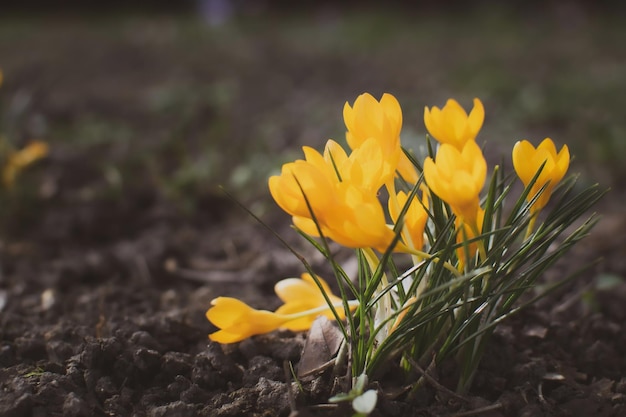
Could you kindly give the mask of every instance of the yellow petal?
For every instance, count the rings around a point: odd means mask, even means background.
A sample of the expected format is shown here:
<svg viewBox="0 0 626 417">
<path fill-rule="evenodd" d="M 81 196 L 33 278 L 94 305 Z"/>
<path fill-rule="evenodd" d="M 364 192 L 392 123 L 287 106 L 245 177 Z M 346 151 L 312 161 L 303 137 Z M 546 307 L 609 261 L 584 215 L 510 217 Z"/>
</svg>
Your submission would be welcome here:
<svg viewBox="0 0 626 417">
<path fill-rule="evenodd" d="M 397 169 L 401 177 L 407 182 L 411 184 L 416 184 L 419 179 L 419 175 L 417 172 L 416 168 L 411 161 L 404 152 L 400 152 L 400 156 L 398 162 Z"/>
<path fill-rule="evenodd" d="M 516 172 L 521 181 L 522 181 L 526 187 L 530 182 L 536 173 L 537 169 L 532 166 L 529 162 L 533 158 L 535 150 L 533 146 L 527 140 L 517 141 L 513 148 L 512 155 L 513 166 Z"/>
<path fill-rule="evenodd" d="M 484 120 L 485 114 L 484 107 L 482 103 L 478 98 L 474 98 L 474 106 L 472 110 L 469 115 L 467 125 L 468 123 L 469 134 L 474 137 L 476 137 L 482 127 Z"/>
<path fill-rule="evenodd" d="M 424 228 L 428 217 L 428 213 L 420 201 L 415 196 L 405 213 L 404 224 L 410 236 L 410 246 L 420 250 L 423 246 L 424 242 Z M 408 201 L 408 196 L 404 191 L 398 192 L 396 197 L 397 205 L 400 210 L 404 209 Z M 390 197 L 388 204 L 389 213 L 394 222 L 396 222 L 400 213 L 396 210 L 396 206 Z M 403 238 L 407 244 L 407 238 L 403 233 Z"/>
<path fill-rule="evenodd" d="M 444 107 L 440 109 L 434 105 L 430 110 L 426 107 L 424 113 L 424 123 L 430 135 L 442 144 L 449 144 L 461 150 L 466 143 L 470 141 L 474 141 L 481 128 L 484 121 L 484 108 L 481 101 L 475 97 L 473 110 L 468 114 L 455 99 L 448 99 Z"/>
<path fill-rule="evenodd" d="M 219 330 L 209 335 L 209 339 L 215 342 L 226 344 L 235 343 L 246 339 L 252 335 L 246 335 L 239 333 L 234 333 L 228 332 L 224 330 Z"/>
<path fill-rule="evenodd" d="M 485 182 L 487 170 L 487 165 L 479 146 L 473 141 L 468 141 L 461 151 L 449 144 L 445 143 L 440 146 L 435 159 L 427 158 L 424 163 L 424 176 L 427 184 L 431 191 L 448 204 L 456 215 L 470 222 L 474 222 L 479 205 L 479 196 Z"/>
<path fill-rule="evenodd" d="M 273 176 L 269 179 L 268 183 L 271 195 L 279 206 L 285 211 L 293 216 L 311 217 L 311 207 L 316 216 L 321 216 L 324 210 L 334 205 L 333 196 L 333 185 L 329 179 L 329 174 L 320 171 L 316 166 L 305 161 L 300 160 L 295 162 L 284 165 L 280 176 Z"/>
<path fill-rule="evenodd" d="M 279 281 L 274 288 L 277 295 L 284 303 L 295 301 L 304 303 L 308 303 L 309 307 L 305 308 L 306 309 L 318 307 L 321 305 L 325 304 L 325 300 L 320 290 L 309 274 L 303 274 L 302 279 L 294 278 L 290 278 Z M 327 283 L 322 279 L 318 277 L 323 289 L 328 295 L 332 296 L 332 293 Z"/>
<path fill-rule="evenodd" d="M 401 107 L 397 99 L 392 95 L 388 93 L 384 93 L 382 97 L 380 103 L 384 110 L 384 114 L 389 122 L 392 135 L 399 136 L 403 121 L 403 119 Z"/>
<path fill-rule="evenodd" d="M 528 197 L 529 202 L 535 198 L 542 188 L 544 188 L 542 193 L 530 209 L 535 212 L 541 210 L 548 202 L 554 187 L 562 180 L 569 166 L 569 150 L 566 145 L 557 153 L 554 143 L 550 138 L 545 138 L 536 149 L 526 140 L 516 143 L 513 149 L 512 156 L 514 168 L 518 176 L 526 188 L 542 166 L 541 172 L 537 178 L 530 191 Z"/>
<path fill-rule="evenodd" d="M 290 318 L 264 310 L 256 310 L 239 300 L 228 297 L 218 297 L 211 302 L 212 306 L 206 313 L 206 318 L 221 330 L 209 335 L 209 339 L 222 343 L 232 343 L 243 340 L 254 335 L 266 333 L 274 330 L 278 328 Z"/>
<path fill-rule="evenodd" d="M 557 157 L 556 168 L 558 172 L 558 176 L 555 177 L 556 182 L 559 182 L 565 175 L 568 169 L 570 160 L 569 148 L 565 144 L 559 153 L 558 153 Z"/>
<path fill-rule="evenodd" d="M 295 227 L 305 233 L 311 236 L 319 237 L 318 227 L 315 222 L 315 221 L 310 218 L 298 216 L 293 216 L 292 221 Z M 326 234 L 322 225 L 320 225 L 324 234 Z"/>
<path fill-rule="evenodd" d="M 343 147 L 336 142 L 332 140 L 328 140 L 324 150 L 324 154 L 323 158 L 327 169 L 331 169 L 335 175 L 333 176 L 337 180 L 341 180 L 336 174 L 342 175 L 340 168 L 345 165 L 345 164 L 348 159 L 348 157 Z"/>
<path fill-rule="evenodd" d="M 252 308 L 238 299 L 227 297 L 219 297 L 211 301 L 212 306 L 206 313 L 207 319 L 220 328 L 229 327 L 239 321 L 243 317 L 249 315 Z"/>
<path fill-rule="evenodd" d="M 400 105 L 393 95 L 385 93 L 378 102 L 371 94 L 365 93 L 357 97 L 352 108 L 347 102 L 344 106 L 344 120 L 347 129 L 346 138 L 351 149 L 355 151 L 363 146 L 370 139 L 377 140 L 383 154 L 384 176 L 379 182 L 384 182 L 390 177 L 395 175 L 400 158 L 401 151 L 400 146 L 400 133 L 402 125 L 402 113 Z M 410 172 L 404 167 L 405 174 L 409 177 Z"/>
<path fill-rule="evenodd" d="M 539 145 L 537 148 L 537 151 L 543 150 L 543 151 L 547 152 L 549 156 L 553 157 L 552 158 L 556 157 L 557 151 L 556 153 L 556 148 L 554 142 L 549 138 L 545 138 Z"/>
<path fill-rule="evenodd" d="M 427 157 L 424 162 L 423 171 L 425 180 L 430 190 L 435 194 L 439 196 L 442 192 L 442 188 L 439 181 L 439 174 L 437 166 L 431 157 Z"/>
</svg>

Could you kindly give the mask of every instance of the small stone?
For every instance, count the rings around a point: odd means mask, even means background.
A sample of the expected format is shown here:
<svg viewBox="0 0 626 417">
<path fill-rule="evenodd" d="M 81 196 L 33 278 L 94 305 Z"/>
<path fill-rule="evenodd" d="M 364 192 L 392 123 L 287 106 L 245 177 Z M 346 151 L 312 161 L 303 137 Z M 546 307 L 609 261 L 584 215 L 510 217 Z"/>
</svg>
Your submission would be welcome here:
<svg viewBox="0 0 626 417">
<path fill-rule="evenodd" d="M 212 395 L 195 384 L 192 384 L 189 388 L 180 394 L 180 400 L 187 403 L 196 404 L 206 404 L 212 399 Z"/>
<path fill-rule="evenodd" d="M 56 303 L 57 299 L 55 291 L 53 289 L 47 288 L 49 289 L 44 290 L 41 295 L 41 309 L 42 311 L 46 311 L 53 307 Z"/>
<path fill-rule="evenodd" d="M 145 331 L 136 331 L 131 335 L 130 340 L 131 343 L 137 345 L 153 350 L 160 352 L 164 351 L 163 350 L 163 346 L 149 333 Z"/>
<path fill-rule="evenodd" d="M 235 383 L 241 381 L 244 372 L 227 356 L 223 353 L 218 345 L 210 345 L 208 350 L 199 353 L 194 359 L 192 370 L 191 381 L 203 388 L 208 389 L 216 388 L 224 385 L 226 381 L 231 381 Z"/>
<path fill-rule="evenodd" d="M 289 404 L 287 388 L 285 383 L 269 380 L 262 376 L 254 388 L 258 392 L 257 403 L 257 409 L 262 410 L 266 410 L 272 415 L 284 415 L 289 408 Z"/>
<path fill-rule="evenodd" d="M 121 395 L 114 395 L 104 401 L 104 411 L 106 415 L 113 416 L 118 416 L 131 415 L 130 408 L 124 406 L 124 405 L 120 399 Z"/>
<path fill-rule="evenodd" d="M 248 367 L 248 372 L 244 375 L 243 380 L 244 386 L 253 386 L 263 377 L 269 380 L 275 381 L 284 379 L 284 372 L 282 368 L 277 365 L 275 361 L 268 357 L 262 356 L 256 356 L 250 360 Z"/>
<path fill-rule="evenodd" d="M 7 367 L 11 366 L 14 362 L 15 358 L 14 357 L 14 353 L 12 348 L 11 345 L 9 345 L 5 344 L 5 345 L 0 346 L 0 367 Z"/>
<path fill-rule="evenodd" d="M 232 359 L 223 353 L 219 345 L 211 345 L 206 352 L 212 366 L 225 378 L 232 381 L 237 382 L 241 380 L 243 373 L 242 369 L 236 365 Z"/>
<path fill-rule="evenodd" d="M 183 375 L 190 377 L 192 365 L 192 359 L 191 355 L 185 353 L 179 352 L 166 352 L 161 359 L 161 369 L 163 373 L 167 376 Z"/>
<path fill-rule="evenodd" d="M 0 415 L 9 417 L 16 416 L 14 417 L 23 416 L 27 416 L 31 415 L 33 409 L 34 403 L 34 399 L 31 393 L 24 393 L 16 399 L 6 405 L 4 401 L 0 401 Z"/>
<path fill-rule="evenodd" d="M 150 373 L 157 370 L 160 366 L 160 361 L 161 355 L 155 350 L 141 348 L 136 350 L 133 354 L 133 362 L 136 367 L 142 371 Z"/>
<path fill-rule="evenodd" d="M 174 382 L 170 383 L 167 387 L 167 392 L 174 398 L 179 398 L 183 392 L 189 388 L 192 384 L 188 379 L 182 376 L 178 375 L 175 378 Z"/>
<path fill-rule="evenodd" d="M 148 410 L 147 417 L 193 417 L 197 416 L 197 407 L 189 404 L 186 404 L 180 401 L 177 401 L 172 403 L 161 406 L 157 406 L 152 408 Z"/>
<path fill-rule="evenodd" d="M 45 359 L 47 356 L 46 347 L 43 338 L 38 337 L 34 336 L 24 336 L 22 337 L 17 337 L 15 340 L 15 344 L 18 356 L 24 359 L 38 360 Z"/>
<path fill-rule="evenodd" d="M 114 337 L 100 339 L 96 339 L 91 337 L 85 340 L 85 346 L 83 351 L 81 354 L 81 361 L 86 369 L 95 368 L 99 369 L 103 368 L 108 370 L 115 359 L 121 352 L 123 348 L 122 344 L 118 338 Z"/>
<path fill-rule="evenodd" d="M 71 357 L 74 353 L 72 345 L 63 341 L 57 340 L 51 340 L 46 345 L 46 349 L 48 357 L 51 362 L 59 363 L 63 363 Z"/>
<path fill-rule="evenodd" d="M 89 408 L 85 402 L 85 401 L 78 397 L 74 392 L 70 392 L 66 397 L 63 404 L 63 417 L 86 417 L 91 415 Z"/>
<path fill-rule="evenodd" d="M 109 376 L 105 376 L 98 379 L 95 387 L 95 391 L 96 395 L 101 402 L 104 402 L 108 398 L 112 397 L 117 392 L 117 388 Z"/>
</svg>

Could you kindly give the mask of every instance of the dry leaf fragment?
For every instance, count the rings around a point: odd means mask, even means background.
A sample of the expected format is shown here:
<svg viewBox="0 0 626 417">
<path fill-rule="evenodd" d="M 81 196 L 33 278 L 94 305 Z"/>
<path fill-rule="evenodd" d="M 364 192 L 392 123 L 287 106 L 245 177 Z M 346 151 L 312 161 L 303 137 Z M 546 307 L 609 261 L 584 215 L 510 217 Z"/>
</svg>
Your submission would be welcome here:
<svg viewBox="0 0 626 417">
<path fill-rule="evenodd" d="M 324 316 L 319 316 L 313 323 L 308 333 L 299 365 L 298 366 L 298 378 L 303 377 L 325 369 L 332 365 L 332 359 L 336 354 L 343 340 L 343 335 L 337 325 Z"/>
</svg>

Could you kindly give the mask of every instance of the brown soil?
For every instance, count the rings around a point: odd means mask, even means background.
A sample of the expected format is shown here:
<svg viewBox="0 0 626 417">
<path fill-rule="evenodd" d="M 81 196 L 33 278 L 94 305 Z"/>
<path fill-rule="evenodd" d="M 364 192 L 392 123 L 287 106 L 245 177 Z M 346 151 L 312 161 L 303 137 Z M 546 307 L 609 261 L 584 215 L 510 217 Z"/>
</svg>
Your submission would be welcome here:
<svg viewBox="0 0 626 417">
<path fill-rule="evenodd" d="M 166 142 L 183 137 L 185 151 L 193 153 L 212 121 L 250 112 L 245 102 L 237 102 L 237 112 L 219 107 L 216 102 L 198 103 L 192 94 L 188 124 L 166 135 L 158 131 L 180 115 L 146 113 L 138 100 L 153 81 L 175 74 L 191 84 L 206 77 L 223 77 L 226 70 L 208 67 L 201 57 L 183 53 L 170 44 L 167 54 L 183 64 L 173 69 L 155 45 L 169 45 L 171 39 L 144 22 L 138 26 L 142 34 L 122 40 L 98 32 L 81 39 L 82 24 L 73 29 L 45 23 L 61 31 L 49 34 L 50 50 L 34 35 L 37 54 L 21 54 L 29 38 L 0 44 L 0 50 L 11 54 L 2 92 L 12 96 L 21 88 L 31 88 L 37 103 L 30 113 L 45 115 L 56 130 L 49 131 L 53 151 L 48 159 L 23 176 L 22 190 L 3 197 L 3 238 L 0 253 L 0 416 L 318 416 L 350 415 L 349 409 L 327 405 L 335 382 L 329 370 L 304 379 L 300 390 L 283 367 L 289 361 L 297 367 L 307 335 L 281 332 L 255 337 L 235 345 L 223 346 L 209 342 L 206 335 L 215 330 L 203 316 L 213 296 L 234 295 L 255 306 L 271 309 L 279 304 L 272 291 L 275 281 L 303 272 L 297 260 L 257 223 L 211 188 L 199 182 L 185 183 L 172 194 L 162 181 L 182 164 Z M 626 416 L 626 283 L 618 279 L 606 288 L 607 277 L 626 277 L 626 221 L 617 190 L 598 207 L 605 217 L 591 235 L 543 278 L 552 281 L 603 258 L 566 287 L 499 326 L 468 396 L 458 397 L 430 382 L 409 396 L 401 378 L 388 376 L 371 384 L 382 393 L 374 416 Z M 118 142 L 96 135 L 93 143 L 69 143 L 59 139 L 61 132 L 75 132 L 85 113 L 104 114 L 113 121 L 128 120 L 139 141 Z M 318 268 L 324 264 L 288 228 L 288 218 L 265 200 L 253 200 L 255 207 L 269 212 L 263 218 L 311 257 Z M 242 125 L 224 126 L 236 149 L 247 144 Z M 343 74 L 353 73 L 360 65 L 328 58 L 318 69 L 332 65 Z M 285 123 L 267 152 L 289 145 L 290 123 Z M 306 91 L 323 87 L 324 73 L 317 73 L 304 81 Z M 262 81 L 250 69 L 242 69 L 242 83 L 246 88 Z M 110 175 L 113 166 L 123 169 L 124 186 L 112 186 Z M 310 57 L 303 53 L 300 62 L 277 62 L 280 69 L 295 66 L 297 74 Z M 120 73 L 111 81 L 116 87 L 109 90 L 106 76 L 118 66 Z M 279 103 L 275 108 L 290 115 L 300 111 Z M 261 51 L 257 59 L 269 66 L 276 62 Z M 142 152 L 154 152 L 150 164 L 135 155 Z M 21 126 L 22 136 L 32 133 L 32 122 Z M 445 385 L 446 369 L 432 375 Z M 258 85 L 254 93 L 261 95 L 272 86 Z M 238 152 L 229 149 L 224 156 L 231 162 Z M 246 61 L 231 50 L 228 59 Z M 79 67 L 73 76 L 67 58 Z M 253 189 L 251 195 L 265 195 L 265 189 Z M 93 51 L 107 48 L 107 59 Z M 319 135 L 296 130 L 302 138 Z M 248 62 L 233 63 L 245 68 Z"/>
</svg>

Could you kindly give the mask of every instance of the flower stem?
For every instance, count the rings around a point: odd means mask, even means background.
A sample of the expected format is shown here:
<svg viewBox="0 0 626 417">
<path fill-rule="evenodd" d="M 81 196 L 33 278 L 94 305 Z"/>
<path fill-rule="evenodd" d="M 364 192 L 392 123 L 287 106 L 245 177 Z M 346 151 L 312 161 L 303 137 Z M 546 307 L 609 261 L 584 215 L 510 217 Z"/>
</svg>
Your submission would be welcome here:
<svg viewBox="0 0 626 417">
<path fill-rule="evenodd" d="M 408 252 L 423 259 L 427 260 L 431 260 L 434 262 L 440 262 L 441 260 L 439 257 L 433 256 L 431 254 L 412 248 L 406 248 Z M 462 275 L 460 271 L 450 263 L 446 261 L 444 261 L 443 265 L 445 269 L 453 273 L 456 277 L 460 277 Z"/>
<path fill-rule="evenodd" d="M 313 314 L 320 313 L 330 309 L 330 306 L 327 305 L 323 305 L 318 307 L 300 312 L 286 315 L 284 315 L 284 318 L 287 319 L 287 322 L 308 316 Z M 347 303 L 351 310 L 359 306 L 360 304 L 358 300 L 348 300 Z M 345 306 L 343 300 L 334 303 L 331 305 L 335 308 L 341 308 Z"/>
<path fill-rule="evenodd" d="M 534 229 L 538 213 L 538 211 L 536 212 L 532 212 L 531 216 L 526 232 L 524 239 L 525 240 L 527 240 L 531 235 Z"/>
</svg>

